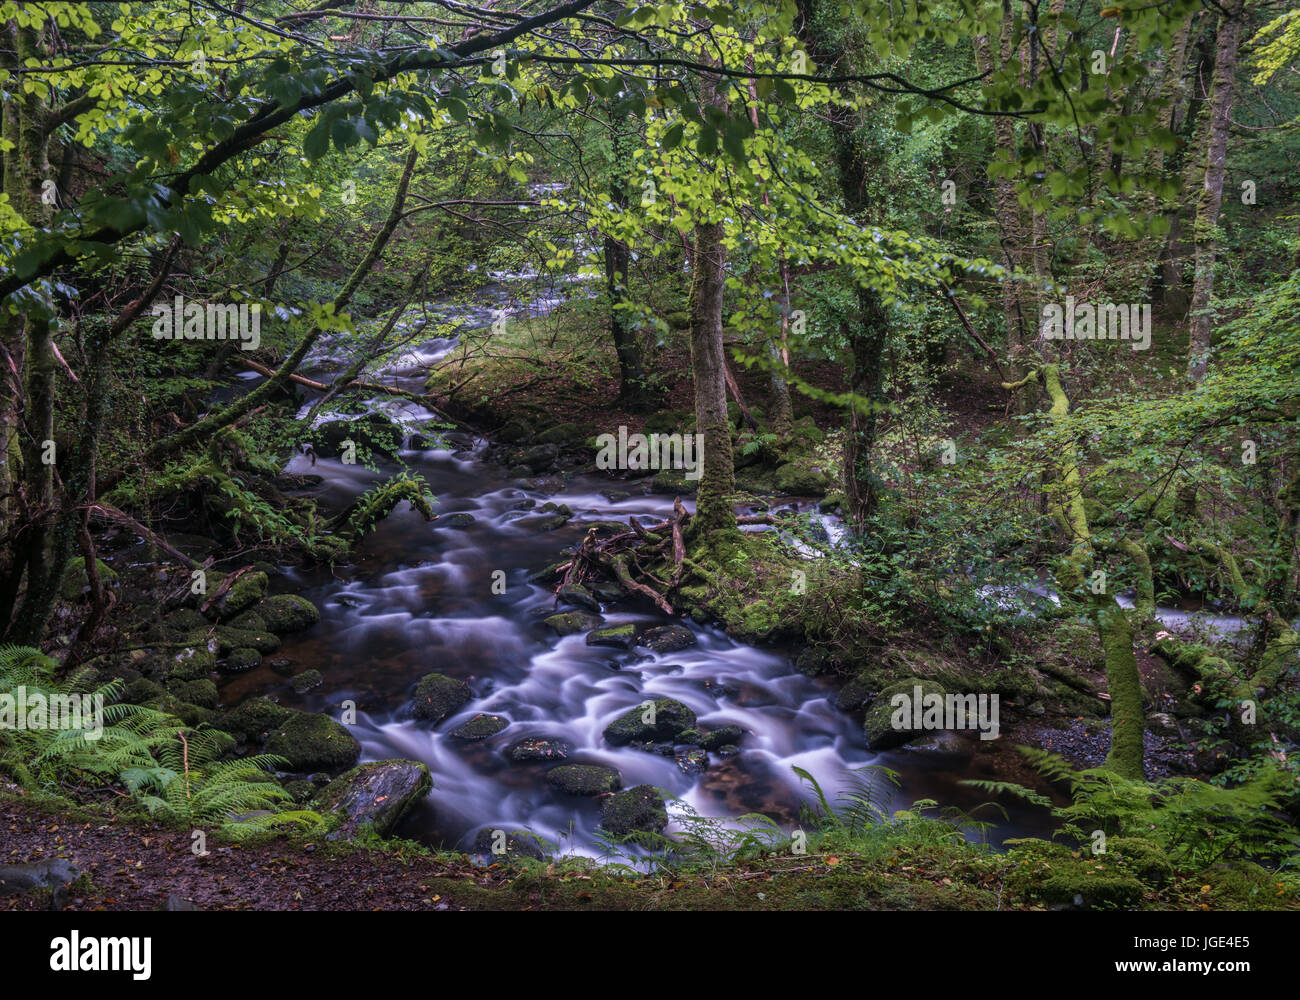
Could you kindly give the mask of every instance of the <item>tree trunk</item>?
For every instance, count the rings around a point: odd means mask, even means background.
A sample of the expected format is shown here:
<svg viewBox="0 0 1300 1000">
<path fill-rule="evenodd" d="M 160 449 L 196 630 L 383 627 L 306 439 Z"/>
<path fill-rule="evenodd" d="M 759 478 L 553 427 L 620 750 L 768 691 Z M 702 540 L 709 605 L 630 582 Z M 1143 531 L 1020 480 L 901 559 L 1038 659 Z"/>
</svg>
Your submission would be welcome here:
<svg viewBox="0 0 1300 1000">
<path fill-rule="evenodd" d="M 735 528 L 736 522 L 731 496 L 734 491 L 734 463 L 729 422 L 727 418 L 725 364 L 722 323 L 724 278 L 723 222 L 708 222 L 696 226 L 694 240 L 694 273 L 691 295 L 691 361 L 695 395 L 696 431 L 703 436 L 702 477 L 699 484 L 696 515 L 691 522 L 691 532 L 697 537 L 707 537 L 707 533 Z"/>
<path fill-rule="evenodd" d="M 631 255 L 627 244 L 607 235 L 604 240 L 603 250 L 609 311 L 610 331 L 617 357 L 620 375 L 619 403 L 634 411 L 647 408 L 651 401 L 636 333 L 631 327 L 626 310 L 619 307 L 627 300 Z M 625 168 L 628 158 L 624 149 L 622 121 L 610 114 L 612 168 L 610 184 L 612 200 L 623 210 L 629 205 L 629 179 Z"/>
<path fill-rule="evenodd" d="M 1226 170 L 1226 157 L 1243 15 L 1243 0 L 1237 0 L 1219 20 L 1216 44 L 1215 66 L 1210 95 L 1208 141 L 1204 154 L 1205 167 L 1203 185 L 1198 200 L 1193 235 L 1195 246 L 1193 289 L 1190 307 L 1188 377 L 1197 383 L 1205 377 L 1211 344 L 1211 320 L 1209 309 L 1213 293 L 1217 242 L 1215 238 Z"/>
</svg>

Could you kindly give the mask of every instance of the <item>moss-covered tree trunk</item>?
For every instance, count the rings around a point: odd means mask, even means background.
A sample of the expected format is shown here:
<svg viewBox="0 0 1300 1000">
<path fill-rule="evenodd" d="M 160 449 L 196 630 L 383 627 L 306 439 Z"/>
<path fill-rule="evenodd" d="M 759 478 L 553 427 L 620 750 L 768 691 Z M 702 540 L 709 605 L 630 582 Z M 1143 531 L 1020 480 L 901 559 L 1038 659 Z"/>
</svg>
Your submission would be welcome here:
<svg viewBox="0 0 1300 1000">
<path fill-rule="evenodd" d="M 695 397 L 696 431 L 703 436 L 702 474 L 699 483 L 696 514 L 691 526 L 694 535 L 735 527 L 736 521 L 731 497 L 734 491 L 734 461 L 726 404 L 725 361 L 723 339 L 723 311 L 724 271 L 723 222 L 709 222 L 695 226 L 693 255 L 694 275 L 691 294 L 691 360 Z"/>
<path fill-rule="evenodd" d="M 1213 293 L 1217 242 L 1216 235 L 1226 169 L 1226 158 L 1243 17 L 1243 0 L 1232 0 L 1218 23 L 1213 81 L 1210 92 L 1208 142 L 1201 155 L 1204 166 L 1202 187 L 1198 196 L 1193 235 L 1195 246 L 1193 289 L 1190 305 L 1188 375 L 1193 381 L 1201 381 L 1206 373 L 1211 343 L 1211 320 L 1209 309 Z"/>
</svg>

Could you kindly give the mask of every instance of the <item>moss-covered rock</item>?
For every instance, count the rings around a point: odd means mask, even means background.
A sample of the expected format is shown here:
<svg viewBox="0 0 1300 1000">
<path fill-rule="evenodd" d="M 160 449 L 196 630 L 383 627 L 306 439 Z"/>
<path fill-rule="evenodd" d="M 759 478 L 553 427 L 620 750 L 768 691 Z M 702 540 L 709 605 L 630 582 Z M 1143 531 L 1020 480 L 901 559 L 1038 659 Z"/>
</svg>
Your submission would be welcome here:
<svg viewBox="0 0 1300 1000">
<path fill-rule="evenodd" d="M 1287 890 L 1284 884 L 1259 865 L 1249 861 L 1230 861 L 1217 863 L 1198 875 L 1198 881 L 1209 888 L 1205 901 L 1217 909 L 1234 910 L 1267 910 L 1293 908 L 1298 904 L 1295 894 Z"/>
<path fill-rule="evenodd" d="M 188 647 L 164 656 L 162 660 L 163 665 L 162 674 L 166 680 L 177 680 L 181 681 L 196 680 L 206 677 L 216 669 L 216 656 L 211 652 L 203 648 Z"/>
<path fill-rule="evenodd" d="M 161 624 L 164 631 L 171 634 L 184 636 L 196 631 L 205 631 L 210 628 L 210 623 L 196 610 L 189 608 L 179 608 L 164 617 Z"/>
<path fill-rule="evenodd" d="M 225 658 L 222 665 L 223 670 L 230 673 L 238 673 L 253 669 L 261 665 L 262 655 L 255 649 L 247 647 L 233 648 Z"/>
<path fill-rule="evenodd" d="M 600 612 L 600 606 L 594 595 L 584 586 L 572 583 L 561 586 L 557 591 L 557 596 L 559 600 L 565 603 L 586 609 L 596 614 Z"/>
<path fill-rule="evenodd" d="M 290 681 L 292 689 L 297 693 L 302 694 L 321 686 L 323 682 L 323 677 L 320 671 L 315 669 L 309 669 L 293 676 Z"/>
<path fill-rule="evenodd" d="M 65 570 L 61 585 L 61 595 L 65 600 L 72 601 L 77 600 L 89 586 L 89 579 L 85 569 L 85 558 L 79 556 L 69 561 Z M 118 575 L 110 566 L 101 560 L 96 560 L 96 565 L 102 584 L 107 587 L 118 580 Z"/>
<path fill-rule="evenodd" d="M 142 704 L 144 707 L 168 714 L 182 721 L 188 726 L 195 727 L 211 721 L 213 714 L 210 710 L 201 707 L 181 700 L 171 693 L 167 693 Z"/>
<path fill-rule="evenodd" d="M 636 638 L 636 627 L 631 624 L 624 624 L 598 628 L 588 633 L 585 640 L 587 645 L 602 646 L 624 649 L 631 648 Z"/>
<path fill-rule="evenodd" d="M 221 598 L 214 604 L 211 612 L 213 616 L 223 619 L 233 618 L 247 611 L 260 602 L 266 595 L 269 582 L 266 574 L 262 572 L 252 572 L 241 576 Z"/>
<path fill-rule="evenodd" d="M 576 423 L 569 422 L 556 425 L 538 434 L 534 440 L 539 444 L 567 444 L 581 441 L 588 436 L 589 429 Z"/>
<path fill-rule="evenodd" d="M 263 654 L 271 654 L 280 648 L 280 639 L 270 631 L 255 632 L 236 628 L 232 626 L 218 625 L 213 629 L 213 636 L 218 644 L 218 654 L 225 656 L 234 648 L 252 648 Z"/>
<path fill-rule="evenodd" d="M 1106 855 L 1119 858 L 1127 868 L 1146 884 L 1161 886 L 1172 877 L 1174 870 L 1164 850 L 1158 845 L 1148 839 L 1129 837 L 1109 838 Z"/>
<path fill-rule="evenodd" d="M 414 691 L 412 710 L 416 719 L 436 724 L 458 709 L 472 698 L 472 692 L 467 684 L 438 673 L 429 673 L 419 681 Z"/>
<path fill-rule="evenodd" d="M 526 831 L 516 830 L 511 831 L 495 828 L 485 828 L 477 832 L 473 842 L 473 852 L 487 857 L 496 862 L 506 859 L 528 858 L 543 861 L 546 855 L 539 837 Z"/>
<path fill-rule="evenodd" d="M 737 725 L 724 725 L 712 730 L 704 735 L 700 742 L 700 746 L 709 751 L 717 751 L 727 746 L 735 746 L 741 743 L 746 734 L 746 730 Z"/>
<path fill-rule="evenodd" d="M 513 745 L 508 752 L 510 759 L 518 763 L 524 763 L 538 761 L 553 761 L 566 759 L 570 749 L 569 745 L 560 740 L 541 738 L 530 738 Z"/>
<path fill-rule="evenodd" d="M 326 715 L 293 712 L 288 718 L 276 724 L 271 730 L 264 751 L 287 758 L 291 769 L 296 771 L 333 770 L 349 767 L 357 762 L 361 752 L 360 744 L 343 725 Z"/>
<path fill-rule="evenodd" d="M 507 728 L 509 724 L 509 720 L 501 716 L 489 714 L 479 713 L 449 733 L 453 737 L 468 741 L 478 741 L 489 738 Z"/>
<path fill-rule="evenodd" d="M 601 765 L 583 764 L 566 764 L 550 769 L 546 775 L 546 781 L 556 790 L 570 795 L 591 797 L 618 790 L 621 785 L 621 777 L 615 769 Z"/>
<path fill-rule="evenodd" d="M 264 697 L 256 697 L 248 699 L 226 714 L 216 723 L 216 727 L 228 733 L 240 742 L 258 741 L 280 723 L 292 716 L 293 712 Z"/>
<path fill-rule="evenodd" d="M 584 611 L 571 611 L 554 614 L 545 619 L 545 624 L 553 629 L 561 636 L 565 636 L 588 631 L 603 624 L 604 620 L 601 616 Z"/>
<path fill-rule="evenodd" d="M 229 628 L 252 633 L 265 633 L 269 631 L 267 623 L 263 617 L 254 611 L 248 611 L 231 618 L 227 624 Z M 272 650 L 263 650 L 267 653 Z"/>
<path fill-rule="evenodd" d="M 367 827 L 381 837 L 389 835 L 406 812 L 429 793 L 433 786 L 429 769 L 424 764 L 407 760 L 386 760 L 362 764 L 340 776 L 319 793 L 313 804 L 318 811 L 334 815 L 339 824 L 328 838 L 351 840 Z"/>
<path fill-rule="evenodd" d="M 125 685 L 120 698 L 121 703 L 132 705 L 143 705 L 150 701 L 160 697 L 167 693 L 163 686 L 153 681 L 143 677 L 138 677 Z"/>
<path fill-rule="evenodd" d="M 891 685 L 880 692 L 865 716 L 863 727 L 869 750 L 880 750 L 900 746 L 922 735 L 924 731 L 912 729 L 913 710 L 912 704 L 919 686 L 922 699 L 932 694 L 942 696 L 946 694 L 944 688 L 933 681 L 915 677 L 910 677 Z M 893 703 L 896 696 L 906 696 L 907 701 L 901 709 Z M 895 713 L 901 711 L 900 725 L 895 725 Z"/>
<path fill-rule="evenodd" d="M 661 793 L 651 785 L 639 785 L 625 791 L 619 792 L 606 798 L 602 804 L 600 826 L 609 833 L 617 837 L 626 837 L 639 833 L 659 833 L 667 825 L 668 817 Z"/>
<path fill-rule="evenodd" d="M 209 710 L 217 707 L 219 696 L 218 690 L 215 684 L 211 679 L 205 677 L 197 680 L 177 681 L 169 682 L 168 687 L 169 692 L 180 700 Z"/>
<path fill-rule="evenodd" d="M 308 600 L 297 595 L 286 595 L 268 597 L 256 605 L 256 612 L 266 623 L 268 629 L 278 635 L 283 635 L 303 630 L 317 623 L 320 618 L 319 610 Z"/>
<path fill-rule="evenodd" d="M 695 713 L 686 705 L 674 699 L 664 698 L 631 708 L 604 729 L 605 740 L 613 746 L 668 740 L 672 740 L 681 732 L 694 728 L 696 723 Z"/>
</svg>

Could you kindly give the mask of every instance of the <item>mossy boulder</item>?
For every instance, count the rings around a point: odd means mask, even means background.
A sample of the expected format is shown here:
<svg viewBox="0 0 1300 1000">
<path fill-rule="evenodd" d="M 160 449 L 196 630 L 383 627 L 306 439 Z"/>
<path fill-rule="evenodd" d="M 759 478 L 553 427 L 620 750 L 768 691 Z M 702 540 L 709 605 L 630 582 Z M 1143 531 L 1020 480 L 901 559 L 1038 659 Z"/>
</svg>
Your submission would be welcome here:
<svg viewBox="0 0 1300 1000">
<path fill-rule="evenodd" d="M 248 611 L 236 616 L 226 623 L 230 628 L 253 633 L 267 633 L 269 629 L 265 619 L 253 611 Z"/>
<path fill-rule="evenodd" d="M 823 496 L 838 485 L 834 477 L 829 473 L 811 462 L 797 460 L 786 462 L 777 468 L 774 479 L 774 485 L 777 492 L 788 495 L 801 496 Z"/>
<path fill-rule="evenodd" d="M 1256 863 L 1245 861 L 1229 861 L 1216 863 L 1196 878 L 1204 886 L 1209 886 L 1209 893 L 1203 893 L 1205 902 L 1218 909 L 1231 910 L 1267 910 L 1293 908 L 1297 905 L 1296 893 L 1286 890 L 1285 884 Z"/>
<path fill-rule="evenodd" d="M 265 746 L 265 752 L 286 758 L 293 771 L 337 770 L 356 764 L 361 752 L 360 744 L 344 726 L 328 716 L 294 711 L 288 718 L 275 725 L 271 730 Z"/>
<path fill-rule="evenodd" d="M 256 605 L 256 612 L 266 623 L 268 629 L 278 635 L 282 635 L 303 630 L 317 623 L 321 617 L 319 611 L 312 602 L 297 595 L 286 594 L 266 598 Z"/>
<path fill-rule="evenodd" d="M 741 743 L 747 733 L 743 728 L 737 725 L 724 725 L 712 730 L 704 735 L 700 741 L 700 746 L 709 751 L 717 751 L 728 746 L 735 746 Z"/>
<path fill-rule="evenodd" d="M 467 741 L 478 741 L 489 738 L 507 728 L 509 724 L 509 720 L 501 716 L 491 714 L 479 713 L 450 732 L 450 736 Z"/>
<path fill-rule="evenodd" d="M 138 677 L 125 685 L 120 698 L 121 704 L 136 705 L 142 705 L 167 693 L 163 686 L 153 681 L 143 677 Z"/>
<path fill-rule="evenodd" d="M 389 835 L 406 812 L 429 793 L 434 784 L 426 764 L 406 760 L 385 760 L 362 764 L 338 777 L 317 795 L 314 805 L 318 812 L 333 814 L 339 824 L 328 838 L 350 840 L 367 827 L 381 837 Z"/>
<path fill-rule="evenodd" d="M 176 635 L 184 636 L 196 631 L 205 631 L 210 628 L 210 623 L 196 610 L 189 608 L 180 608 L 165 616 L 160 624 L 165 632 Z"/>
<path fill-rule="evenodd" d="M 617 837 L 626 837 L 641 833 L 659 833 L 667 825 L 668 817 L 661 793 L 651 785 L 639 785 L 609 796 L 602 804 L 600 826 L 609 833 Z"/>
<path fill-rule="evenodd" d="M 848 680 L 836 695 L 836 704 L 839 709 L 846 712 L 854 712 L 864 707 L 873 699 L 873 693 L 879 685 L 870 674 L 862 673 Z"/>
<path fill-rule="evenodd" d="M 259 740 L 275 727 L 292 716 L 293 712 L 264 697 L 255 697 L 246 700 L 222 717 L 215 725 L 241 742 L 254 742 Z"/>
<path fill-rule="evenodd" d="M 696 728 L 696 715 L 688 706 L 674 699 L 663 698 L 652 702 L 647 702 L 628 710 L 605 728 L 604 733 L 605 740 L 612 746 L 671 740 L 684 731 Z"/>
<path fill-rule="evenodd" d="M 553 629 L 561 636 L 565 636 L 588 631 L 603 624 L 604 620 L 601 616 L 584 611 L 572 611 L 558 613 L 545 618 L 545 624 Z"/>
<path fill-rule="evenodd" d="M 228 655 L 230 650 L 241 647 L 254 649 L 263 654 L 273 653 L 280 648 L 280 639 L 270 631 L 251 631 L 223 625 L 217 625 L 212 633 L 217 642 L 219 655 Z"/>
<path fill-rule="evenodd" d="M 61 585 L 61 596 L 68 601 L 76 601 L 89 586 L 89 579 L 85 569 L 85 557 L 76 557 L 67 563 Z M 101 582 L 106 587 L 118 580 L 118 575 L 107 563 L 97 559 L 96 564 Z"/>
<path fill-rule="evenodd" d="M 569 745 L 560 740 L 541 738 L 530 738 L 521 741 L 510 748 L 508 755 L 513 762 L 524 763 L 536 761 L 553 761 L 566 759 L 570 749 Z"/>
<path fill-rule="evenodd" d="M 416 719 L 436 724 L 454 712 L 471 699 L 472 693 L 467 683 L 437 673 L 429 673 L 419 681 L 414 691 L 412 711 Z"/>
<path fill-rule="evenodd" d="M 210 710 L 201 707 L 181 700 L 171 693 L 167 693 L 142 704 L 143 706 L 172 716 L 180 720 L 187 726 L 196 727 L 211 721 L 213 714 Z"/>
<path fill-rule="evenodd" d="M 211 613 L 216 617 L 223 619 L 233 618 L 247 611 L 260 602 L 266 595 L 269 582 L 266 572 L 253 572 L 241 576 L 231 587 L 213 606 Z"/>
<path fill-rule="evenodd" d="M 921 698 L 934 694 L 943 697 L 946 693 L 942 686 L 933 681 L 915 677 L 910 677 L 891 685 L 880 692 L 865 716 L 862 728 L 870 750 L 883 750 L 903 745 L 923 735 L 923 731 L 912 729 L 913 712 L 912 704 L 919 686 Z M 893 703 L 896 696 L 906 696 L 907 700 L 901 709 Z M 901 726 L 894 726 L 895 713 L 902 711 Z"/>
<path fill-rule="evenodd" d="M 164 674 L 167 680 L 189 681 L 205 678 L 216 669 L 216 656 L 208 650 L 194 647 L 188 647 L 166 656 L 164 660 Z"/>
<path fill-rule="evenodd" d="M 535 438 L 536 444 L 556 444 L 561 445 L 581 441 L 588 436 L 588 428 L 576 423 L 568 422 L 553 426 L 538 434 Z"/>
<path fill-rule="evenodd" d="M 222 668 L 225 672 L 238 673 L 253 669 L 261 665 L 263 655 L 255 649 L 248 647 L 234 648 L 224 659 Z"/>
<path fill-rule="evenodd" d="M 598 628 L 588 633 L 585 640 L 587 645 L 602 646 L 624 649 L 631 648 L 636 638 L 636 627 L 631 624 L 624 624 Z"/>
<path fill-rule="evenodd" d="M 555 789 L 568 795 L 591 797 L 618 790 L 621 786 L 621 777 L 617 770 L 603 765 L 581 764 L 565 764 L 551 769 L 546 774 L 546 781 Z"/>
<path fill-rule="evenodd" d="M 560 601 L 572 605 L 584 608 L 591 612 L 598 614 L 601 609 L 599 603 L 593 594 L 585 587 L 579 584 L 566 584 L 557 589 L 557 596 Z"/>
<path fill-rule="evenodd" d="M 666 653 L 680 651 L 696 644 L 697 640 L 693 632 L 686 626 L 676 623 L 652 628 L 642 633 L 637 639 L 637 644 L 645 647 L 657 653 Z"/>
<path fill-rule="evenodd" d="M 168 681 L 168 691 L 180 700 L 205 709 L 215 709 L 218 703 L 219 695 L 217 687 L 211 679 L 205 677 L 197 680 L 179 681 Z"/>
</svg>

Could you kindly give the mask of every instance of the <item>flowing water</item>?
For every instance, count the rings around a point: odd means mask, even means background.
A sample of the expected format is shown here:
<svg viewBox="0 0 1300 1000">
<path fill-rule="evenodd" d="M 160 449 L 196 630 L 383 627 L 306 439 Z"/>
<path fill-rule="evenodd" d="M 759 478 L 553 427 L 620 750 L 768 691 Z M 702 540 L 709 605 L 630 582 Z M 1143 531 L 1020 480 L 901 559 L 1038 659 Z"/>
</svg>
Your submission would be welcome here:
<svg viewBox="0 0 1300 1000">
<path fill-rule="evenodd" d="M 552 763 L 515 763 L 507 750 L 528 737 L 561 740 L 570 747 L 567 763 L 600 763 L 619 770 L 624 788 L 643 783 L 664 789 L 703 816 L 731 818 L 758 811 L 790 830 L 815 797 L 792 770 L 797 766 L 811 773 L 831 800 L 845 787 L 849 768 L 883 764 L 901 775 L 891 805 L 901 808 L 922 797 L 968 809 L 988 797 L 958 783 L 964 777 L 999 777 L 990 743 L 948 734 L 941 745 L 880 754 L 867 751 L 859 722 L 835 707 L 833 687 L 795 671 L 789 650 L 759 648 L 734 641 L 716 628 L 687 620 L 697 645 L 670 655 L 587 646 L 583 634 L 560 638 L 541 620 L 558 609 L 550 589 L 527 582 L 529 575 L 563 558 L 563 549 L 580 541 L 592 520 L 662 519 L 672 510 L 672 496 L 635 493 L 636 485 L 593 474 L 545 484 L 510 478 L 504 468 L 483 458 L 486 442 L 454 431 L 436 448 L 404 450 L 401 459 L 426 479 L 440 502 L 432 524 L 402 504 L 361 544 L 355 564 L 328 570 L 287 569 L 283 588 L 304 595 L 321 607 L 321 623 L 292 638 L 261 667 L 225 681 L 225 704 L 262 692 L 294 707 L 340 715 L 343 702 L 355 701 L 363 759 L 408 758 L 427 763 L 436 784 L 431 796 L 402 822 L 400 835 L 467 850 L 481 829 L 530 830 L 570 852 L 598 853 L 599 802 L 557 793 L 543 777 Z M 724 759 L 712 753 L 704 773 L 691 773 L 674 757 L 605 745 L 601 731 L 619 715 L 649 698 L 676 698 L 696 712 L 701 730 L 734 723 L 747 731 L 738 754 Z M 325 477 L 313 493 L 339 508 L 399 468 L 390 461 L 378 473 L 331 459 L 297 457 L 285 471 Z M 409 716 L 411 686 L 430 671 L 465 680 L 474 699 L 434 728 Z M 452 347 L 452 337 L 417 338 L 419 345 L 381 369 L 391 383 L 419 391 L 425 369 Z M 503 286 L 493 286 L 474 307 L 433 309 L 436 318 L 476 325 L 510 303 Z M 1012 807 L 992 838 L 1048 832 L 1050 822 L 1041 810 Z M 628 598 L 602 609 L 607 624 L 669 622 L 650 604 Z M 458 740 L 450 732 L 479 712 L 508 718 L 508 728 L 481 743 Z M 548 501 L 570 506 L 576 517 L 557 531 L 539 531 L 535 509 Z M 372 403 L 413 430 L 434 416 L 415 404 L 387 401 Z M 294 694 L 285 677 L 308 668 L 320 669 L 326 683 L 307 695 Z M 317 374 L 341 368 L 327 343 L 309 363 Z M 543 312 L 565 293 L 561 291 L 516 308 L 512 314 Z M 602 491 L 626 489 L 634 495 L 613 503 Z M 474 520 L 452 527 L 448 515 L 464 512 Z"/>
</svg>

